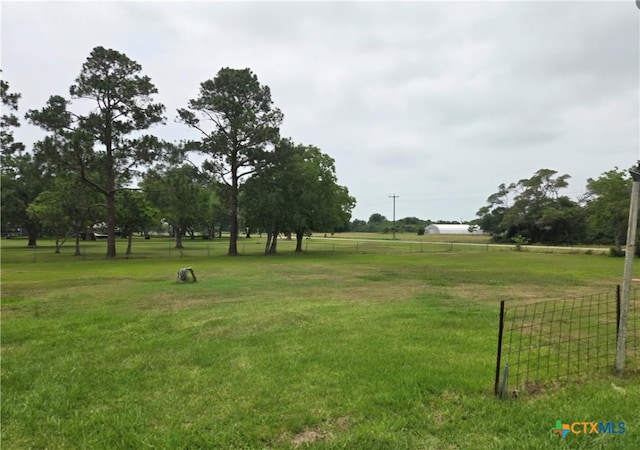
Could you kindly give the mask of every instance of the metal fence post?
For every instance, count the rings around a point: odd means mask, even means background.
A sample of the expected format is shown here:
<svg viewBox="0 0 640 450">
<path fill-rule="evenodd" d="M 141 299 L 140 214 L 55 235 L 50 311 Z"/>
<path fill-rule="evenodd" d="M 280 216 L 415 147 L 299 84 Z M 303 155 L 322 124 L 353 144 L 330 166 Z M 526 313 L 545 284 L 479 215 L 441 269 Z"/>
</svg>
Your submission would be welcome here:
<svg viewBox="0 0 640 450">
<path fill-rule="evenodd" d="M 620 324 L 621 304 L 621 286 L 617 284 L 616 289 L 616 343 L 619 335 Z"/>
<path fill-rule="evenodd" d="M 499 322 L 498 339 L 496 369 L 495 381 L 494 388 L 495 397 L 499 396 L 499 390 L 500 368 L 501 360 L 502 340 L 503 336 L 504 320 L 505 302 L 503 299 L 500 303 L 500 313 Z"/>
<path fill-rule="evenodd" d="M 638 200 L 640 196 L 640 160 L 637 168 L 633 168 L 629 171 L 633 180 L 632 185 L 626 248 L 621 303 L 619 321 L 619 331 L 617 339 L 615 368 L 618 375 L 622 375 L 624 371 L 626 351 L 626 344 L 627 326 L 630 302 L 630 292 L 632 276 L 633 263 L 636 251 L 636 237 L 638 218 Z"/>
</svg>

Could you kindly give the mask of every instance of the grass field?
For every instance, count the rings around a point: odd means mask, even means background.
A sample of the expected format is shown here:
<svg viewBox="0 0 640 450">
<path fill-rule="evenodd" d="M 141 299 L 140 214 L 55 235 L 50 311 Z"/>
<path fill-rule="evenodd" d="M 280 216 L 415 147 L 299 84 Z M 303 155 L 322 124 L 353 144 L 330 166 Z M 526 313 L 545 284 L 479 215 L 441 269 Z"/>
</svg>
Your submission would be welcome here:
<svg viewBox="0 0 640 450">
<path fill-rule="evenodd" d="M 105 243 L 86 244 L 84 256 L 74 257 L 70 246 L 57 255 L 46 241 L 35 253 L 20 240 L 2 241 L 2 449 L 209 449 L 252 448 L 443 449 L 640 448 L 640 381 L 636 375 L 620 378 L 603 373 L 510 401 L 495 400 L 493 390 L 499 300 L 518 302 L 583 295 L 609 290 L 622 281 L 623 259 L 596 255 L 524 252 L 476 247 L 438 247 L 428 251 L 381 251 L 378 247 L 345 254 L 334 249 L 293 255 L 291 242 L 280 242 L 280 257 L 260 257 L 264 240 L 243 241 L 246 256 L 225 258 L 226 242 L 186 241 L 184 251 L 172 250 L 168 239 L 136 240 L 131 259 L 106 260 L 100 253 Z M 625 434 L 570 434 L 563 439 L 551 431 L 557 422 L 625 422 Z M 192 265 L 199 282 L 182 284 L 174 281 L 177 269 Z M 612 388 L 612 382 L 626 390 L 624 394 Z M 124 239 L 117 250 L 124 256 Z"/>
</svg>

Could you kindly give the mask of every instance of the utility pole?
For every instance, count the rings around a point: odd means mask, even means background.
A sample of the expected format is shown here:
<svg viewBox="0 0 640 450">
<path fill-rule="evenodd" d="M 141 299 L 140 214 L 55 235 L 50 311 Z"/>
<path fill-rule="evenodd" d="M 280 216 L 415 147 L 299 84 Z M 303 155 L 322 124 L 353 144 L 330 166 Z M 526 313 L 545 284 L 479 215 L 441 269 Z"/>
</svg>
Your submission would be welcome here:
<svg viewBox="0 0 640 450">
<path fill-rule="evenodd" d="M 395 219 L 395 210 L 396 198 L 400 197 L 394 193 L 394 194 L 388 197 L 393 199 L 393 226 L 392 230 L 393 234 L 393 240 L 397 239 L 396 238 Z"/>
<path fill-rule="evenodd" d="M 636 251 L 636 234 L 638 214 L 638 202 L 640 191 L 640 160 L 637 167 L 630 169 L 630 173 L 633 179 L 628 227 L 622 293 L 620 305 L 620 313 L 617 342 L 615 366 L 617 375 L 622 375 L 625 363 L 627 326 L 630 301 L 630 294 L 632 275 L 633 261 Z"/>
</svg>

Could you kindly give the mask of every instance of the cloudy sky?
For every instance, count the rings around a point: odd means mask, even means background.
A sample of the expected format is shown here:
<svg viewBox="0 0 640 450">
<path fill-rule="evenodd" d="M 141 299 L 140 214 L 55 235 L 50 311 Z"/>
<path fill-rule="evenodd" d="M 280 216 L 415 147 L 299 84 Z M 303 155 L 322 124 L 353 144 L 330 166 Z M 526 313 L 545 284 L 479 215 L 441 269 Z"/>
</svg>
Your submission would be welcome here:
<svg viewBox="0 0 640 450">
<path fill-rule="evenodd" d="M 541 167 L 572 175 L 566 194 L 574 199 L 584 192 L 587 180 L 615 167 L 628 168 L 640 158 L 640 11 L 633 0 L 592 2 L 331 2 L 114 2 L 1 2 L 1 69 L 12 90 L 21 93 L 20 113 L 43 106 L 51 94 L 65 95 L 94 46 L 117 49 L 139 63 L 160 91 L 156 99 L 166 105 L 167 125 L 153 129 L 160 137 L 176 141 L 197 135 L 175 121 L 176 111 L 197 95 L 200 82 L 214 77 L 221 67 L 251 68 L 261 83 L 270 86 L 274 103 L 285 115 L 281 133 L 299 143 L 316 145 L 336 160 L 338 179 L 358 201 L 352 217 L 366 220 L 374 212 L 392 218 L 392 194 L 396 194 L 396 219 L 411 216 L 434 220 L 471 220 L 499 185 L 530 177 Z M 15 136 L 29 145 L 44 135 L 25 122 Z"/>
</svg>

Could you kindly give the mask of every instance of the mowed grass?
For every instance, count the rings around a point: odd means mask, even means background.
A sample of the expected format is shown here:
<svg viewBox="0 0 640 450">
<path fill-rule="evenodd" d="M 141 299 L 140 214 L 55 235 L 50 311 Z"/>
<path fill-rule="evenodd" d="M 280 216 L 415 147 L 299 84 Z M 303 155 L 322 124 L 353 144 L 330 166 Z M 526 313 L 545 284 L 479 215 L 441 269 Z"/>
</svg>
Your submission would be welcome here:
<svg viewBox="0 0 640 450">
<path fill-rule="evenodd" d="M 596 255 L 551 254 L 504 251 L 462 251 L 373 254 L 292 254 L 290 244 L 281 242 L 282 256 L 207 257 L 192 250 L 205 244 L 186 241 L 183 257 L 153 257 L 156 245 L 165 250 L 169 243 L 139 240 L 133 245 L 144 258 L 115 259 L 72 257 L 70 248 L 55 256 L 45 244 L 35 263 L 23 241 L 2 242 L 2 448 L 99 449 L 355 448 L 360 449 L 441 449 L 640 448 L 640 383 L 636 374 L 621 378 L 601 373 L 517 400 L 499 401 L 493 395 L 499 301 L 521 302 L 583 295 L 612 290 L 622 280 L 623 260 Z M 570 435 L 563 439 L 551 431 L 557 422 L 626 422 L 626 434 Z M 198 283 L 176 283 L 175 271 L 192 265 L 198 277 Z M 626 390 L 624 394 L 612 389 L 612 382 Z"/>
</svg>

